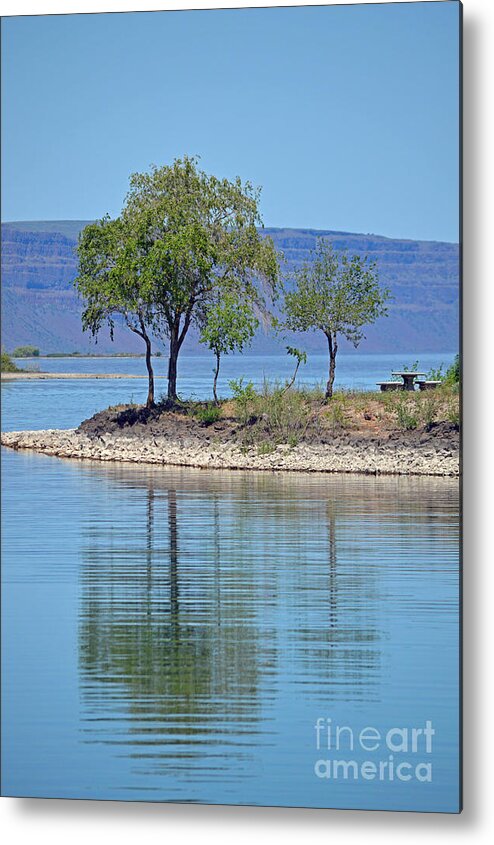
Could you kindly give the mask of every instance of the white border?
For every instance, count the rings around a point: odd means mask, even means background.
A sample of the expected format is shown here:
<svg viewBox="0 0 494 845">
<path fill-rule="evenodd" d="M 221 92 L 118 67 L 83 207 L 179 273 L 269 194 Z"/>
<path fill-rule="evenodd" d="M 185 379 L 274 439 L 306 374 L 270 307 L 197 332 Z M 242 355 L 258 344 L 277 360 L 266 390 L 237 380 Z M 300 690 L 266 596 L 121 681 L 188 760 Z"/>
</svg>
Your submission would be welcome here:
<svg viewBox="0 0 494 845">
<path fill-rule="evenodd" d="M 429 843 L 450 845 L 460 837 L 476 844 L 492 840 L 494 809 L 492 759 L 493 731 L 489 723 L 494 709 L 492 696 L 494 669 L 493 653 L 494 587 L 492 456 L 488 443 L 494 432 L 494 391 L 488 386 L 492 377 L 494 305 L 493 232 L 494 214 L 489 215 L 494 187 L 492 178 L 494 141 L 492 110 L 492 80 L 494 76 L 494 0 L 464 0 L 465 125 L 464 156 L 465 173 L 464 212 L 465 257 L 464 274 L 464 388 L 465 594 L 465 810 L 462 816 L 225 807 L 15 799 L 2 799 L 0 807 L 3 842 L 31 842 L 70 845 L 102 842 L 135 845 L 136 840 L 224 845 L 262 845 L 273 840 L 295 845 L 344 840 L 344 845 L 363 842 L 373 845 Z M 244 6 L 242 2 L 135 2 L 116 0 L 58 2 L 47 0 L 0 0 L 1 15 L 227 7 Z M 287 0 L 280 2 L 254 2 L 250 5 L 305 5 Z M 311 5 L 325 5 L 314 0 Z"/>
<path fill-rule="evenodd" d="M 152 2 L 152 0 L 132 2 L 132 0 L 103 0 L 99 2 L 95 0 L 75 0 L 64 2 L 60 0 L 18 0 L 14 3 L 9 0 L 4 0 L 0 5 L 2 15 L 21 15 L 79 13 L 126 11 L 179 10 L 196 9 L 258 7 L 275 6 L 326 5 L 351 5 L 347 0 L 335 0 L 330 4 L 322 0 L 312 0 L 306 3 L 295 0 L 255 0 L 251 2 L 239 0 L 225 0 L 218 2 L 214 0 L 175 0 L 171 2 Z M 423 0 L 423 2 L 437 2 L 437 0 Z M 363 0 L 370 4 L 373 0 Z M 396 2 L 405 2 L 405 0 L 394 0 Z M 391 0 L 383 0 L 383 2 L 394 2 Z"/>
</svg>

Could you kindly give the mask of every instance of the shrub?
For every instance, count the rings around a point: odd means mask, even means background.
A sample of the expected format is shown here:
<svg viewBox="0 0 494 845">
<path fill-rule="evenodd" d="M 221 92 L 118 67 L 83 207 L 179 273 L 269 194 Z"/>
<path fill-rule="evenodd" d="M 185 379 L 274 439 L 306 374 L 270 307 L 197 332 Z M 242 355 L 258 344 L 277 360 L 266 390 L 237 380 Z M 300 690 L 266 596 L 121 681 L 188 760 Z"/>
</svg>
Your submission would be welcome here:
<svg viewBox="0 0 494 845">
<path fill-rule="evenodd" d="M 24 358 L 39 357 L 41 351 L 37 347 L 30 345 L 26 345 L 24 346 L 20 346 L 15 349 L 11 355 L 15 358 Z"/>
<path fill-rule="evenodd" d="M 311 407 L 304 394 L 295 389 L 283 387 L 277 383 L 272 386 L 265 381 L 262 392 L 257 398 L 256 407 L 259 428 L 266 432 L 275 443 L 287 443 L 297 440 L 305 433 L 310 419 Z"/>
<path fill-rule="evenodd" d="M 448 368 L 445 373 L 443 370 L 443 363 L 437 368 L 431 368 L 427 374 L 427 379 L 432 380 L 439 381 L 449 385 L 459 384 L 460 378 L 460 361 L 458 353 L 454 359 L 453 363 Z"/>
<path fill-rule="evenodd" d="M 438 409 L 438 403 L 435 397 L 431 396 L 427 396 L 424 400 L 421 411 L 422 421 L 425 428 L 428 432 L 431 429 L 432 425 L 436 418 L 436 414 Z"/>
<path fill-rule="evenodd" d="M 412 413 L 410 411 L 405 401 L 401 400 L 396 408 L 398 426 L 405 430 L 412 430 L 417 428 L 418 420 L 416 416 Z"/>
<path fill-rule="evenodd" d="M 205 405 L 200 405 L 195 408 L 193 412 L 195 418 L 205 426 L 210 425 L 218 421 L 221 417 L 221 407 L 213 403 L 209 403 Z"/>
<path fill-rule="evenodd" d="M 459 408 L 458 403 L 453 400 L 448 403 L 447 410 L 447 419 L 456 426 L 460 426 L 460 412 Z"/>
<path fill-rule="evenodd" d="M 347 425 L 347 421 L 345 415 L 344 416 L 343 404 L 337 401 L 333 398 L 328 411 L 327 416 L 329 420 L 332 425 L 333 429 L 340 428 L 345 428 Z"/>
<path fill-rule="evenodd" d="M 444 378 L 445 382 L 451 385 L 459 384 L 460 380 L 460 361 L 459 354 L 457 354 L 453 362 L 447 370 Z"/>
<path fill-rule="evenodd" d="M 311 391 L 299 390 L 277 382 L 272 384 L 265 380 L 260 391 L 256 392 L 251 381 L 245 387 L 241 380 L 228 383 L 234 395 L 236 418 L 241 426 L 248 427 L 242 434 L 243 445 L 254 445 L 264 442 L 270 442 L 275 445 L 282 444 L 296 445 L 305 433 L 312 417 L 312 406 L 313 402 Z"/>
<path fill-rule="evenodd" d="M 10 356 L 4 351 L 1 351 L 1 372 L 7 373 L 10 372 L 18 372 L 19 369 L 12 360 Z"/>
<path fill-rule="evenodd" d="M 243 378 L 237 379 L 239 380 L 233 379 L 228 382 L 230 388 L 233 394 L 234 400 L 241 402 L 254 400 L 257 395 L 253 384 L 250 380 L 244 387 Z"/>
<path fill-rule="evenodd" d="M 228 382 L 230 388 L 232 392 L 235 402 L 238 421 L 243 425 L 250 421 L 255 414 L 254 410 L 254 406 L 257 396 L 253 383 L 250 381 L 244 386 L 242 377 L 238 380 L 235 379 Z"/>
<path fill-rule="evenodd" d="M 431 368 L 428 372 L 426 376 L 427 380 L 443 382 L 445 378 L 445 375 L 443 371 L 443 363 L 437 368 Z"/>
</svg>

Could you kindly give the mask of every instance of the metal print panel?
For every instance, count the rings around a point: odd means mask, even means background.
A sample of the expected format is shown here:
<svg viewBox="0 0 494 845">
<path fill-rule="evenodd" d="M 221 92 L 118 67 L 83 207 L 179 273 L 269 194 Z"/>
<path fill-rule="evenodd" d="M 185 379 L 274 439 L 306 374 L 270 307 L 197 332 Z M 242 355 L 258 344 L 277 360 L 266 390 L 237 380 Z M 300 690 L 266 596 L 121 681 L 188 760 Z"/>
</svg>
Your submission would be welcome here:
<svg viewBox="0 0 494 845">
<path fill-rule="evenodd" d="M 461 3 L 436 2 L 9 18 L 2 19 L 2 466 L 2 795 L 454 813 L 461 811 L 460 722 L 460 129 Z"/>
</svg>

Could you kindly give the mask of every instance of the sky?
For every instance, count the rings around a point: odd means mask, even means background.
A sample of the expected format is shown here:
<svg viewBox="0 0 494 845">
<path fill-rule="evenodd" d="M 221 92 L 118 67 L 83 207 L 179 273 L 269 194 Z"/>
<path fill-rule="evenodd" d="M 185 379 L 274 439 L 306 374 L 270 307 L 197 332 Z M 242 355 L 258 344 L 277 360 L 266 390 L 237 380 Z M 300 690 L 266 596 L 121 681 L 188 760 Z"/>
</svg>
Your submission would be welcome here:
<svg viewBox="0 0 494 845">
<path fill-rule="evenodd" d="M 146 170 L 152 163 L 163 165 L 184 154 L 199 155 L 203 170 L 231 178 L 238 175 L 262 187 L 261 209 L 265 225 L 371 233 L 414 239 L 457 241 L 459 224 L 458 65 L 459 4 L 453 0 L 429 2 L 337 6 L 3 18 L 2 23 L 2 220 L 92 219 L 121 212 L 131 172 Z"/>
</svg>

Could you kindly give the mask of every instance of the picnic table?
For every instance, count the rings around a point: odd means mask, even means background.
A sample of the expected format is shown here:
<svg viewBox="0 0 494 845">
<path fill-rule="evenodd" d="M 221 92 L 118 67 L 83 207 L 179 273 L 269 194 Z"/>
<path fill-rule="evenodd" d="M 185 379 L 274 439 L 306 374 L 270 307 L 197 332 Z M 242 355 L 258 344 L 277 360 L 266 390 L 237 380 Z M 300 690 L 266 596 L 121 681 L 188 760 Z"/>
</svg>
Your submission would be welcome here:
<svg viewBox="0 0 494 845">
<path fill-rule="evenodd" d="M 380 388 L 381 392 L 402 390 L 404 386 L 397 381 L 382 381 L 375 384 Z"/>
<path fill-rule="evenodd" d="M 423 381 L 419 381 L 419 387 L 421 391 L 428 390 L 436 389 L 441 383 L 440 381 L 436 380 L 427 380 Z"/>
<path fill-rule="evenodd" d="M 424 373 L 415 371 L 400 371 L 396 372 L 392 372 L 392 376 L 400 376 L 403 380 L 402 389 L 408 391 L 414 391 L 415 387 L 415 379 L 420 376 L 420 377 L 424 377 L 428 374 Z"/>
</svg>

